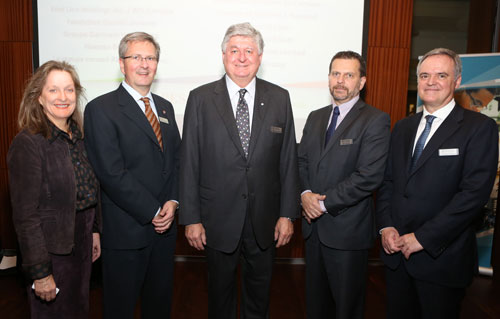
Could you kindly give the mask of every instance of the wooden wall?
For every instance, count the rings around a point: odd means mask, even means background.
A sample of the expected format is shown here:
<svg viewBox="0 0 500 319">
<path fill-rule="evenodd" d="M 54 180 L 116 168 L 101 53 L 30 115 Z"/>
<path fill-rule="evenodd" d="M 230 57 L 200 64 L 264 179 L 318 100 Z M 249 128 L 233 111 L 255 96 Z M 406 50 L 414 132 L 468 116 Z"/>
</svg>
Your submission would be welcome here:
<svg viewBox="0 0 500 319">
<path fill-rule="evenodd" d="M 405 117 L 406 109 L 411 40 L 411 33 L 413 9 L 413 0 L 375 0 L 370 2 L 369 28 L 367 60 L 367 80 L 365 96 L 366 102 L 388 113 L 391 117 L 392 124 Z"/>
<path fill-rule="evenodd" d="M 8 186 L 6 158 L 9 145 L 17 130 L 16 119 L 21 96 L 25 83 L 32 72 L 32 45 L 33 37 L 32 0 L 0 0 L 0 239 L 2 248 L 16 248 L 15 234 L 12 225 L 10 203 L 8 191 Z"/>
</svg>

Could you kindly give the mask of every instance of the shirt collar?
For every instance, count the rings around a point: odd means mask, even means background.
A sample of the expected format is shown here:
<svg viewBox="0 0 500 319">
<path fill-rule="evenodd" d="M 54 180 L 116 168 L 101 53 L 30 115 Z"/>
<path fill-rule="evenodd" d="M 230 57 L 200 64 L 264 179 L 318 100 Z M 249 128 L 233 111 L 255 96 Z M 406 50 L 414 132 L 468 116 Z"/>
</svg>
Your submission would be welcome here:
<svg viewBox="0 0 500 319">
<path fill-rule="evenodd" d="M 359 100 L 359 95 L 357 95 L 349 101 L 339 105 L 337 105 L 334 100 L 332 104 L 332 109 L 336 106 L 340 107 L 339 108 L 340 115 L 342 118 L 346 116 L 347 114 Z"/>
<path fill-rule="evenodd" d="M 455 105 L 456 104 L 454 99 L 452 99 L 448 104 L 434 112 L 432 114 L 428 112 L 425 106 L 423 108 L 423 118 L 424 118 L 428 115 L 432 115 L 441 120 L 445 120 L 447 117 L 452 111 Z"/>
<path fill-rule="evenodd" d="M 232 96 L 238 93 L 239 94 L 240 87 L 226 74 L 225 76 L 226 84 L 228 91 L 229 95 Z M 245 88 L 250 97 L 251 98 L 255 97 L 256 85 L 256 78 L 254 77 L 251 81 Z M 249 101 L 249 98 L 245 100 Z"/>
<path fill-rule="evenodd" d="M 135 101 L 141 101 L 139 100 L 143 97 L 147 97 L 151 100 L 152 100 L 152 96 L 151 91 L 150 89 L 147 94 L 144 96 L 143 96 L 139 93 L 127 83 L 126 82 L 124 79 L 122 82 L 122 85 L 128 93 L 132 96 Z"/>
<path fill-rule="evenodd" d="M 48 122 L 49 134 L 48 140 L 51 144 L 52 143 L 60 136 L 65 139 L 74 143 L 78 140 L 82 138 L 82 134 L 76 122 L 71 119 L 69 121 L 70 125 L 70 129 L 72 134 L 72 138 L 70 139 L 69 135 L 65 132 L 60 129 L 49 120 Z"/>
</svg>

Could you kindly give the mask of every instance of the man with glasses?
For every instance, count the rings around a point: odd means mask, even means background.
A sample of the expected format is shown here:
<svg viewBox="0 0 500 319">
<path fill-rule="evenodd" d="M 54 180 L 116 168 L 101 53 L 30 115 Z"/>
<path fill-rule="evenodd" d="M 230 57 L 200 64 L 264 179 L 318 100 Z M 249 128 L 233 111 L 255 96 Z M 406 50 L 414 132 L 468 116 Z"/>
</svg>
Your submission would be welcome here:
<svg viewBox="0 0 500 319">
<path fill-rule="evenodd" d="M 175 247 L 176 229 L 174 214 L 178 204 L 178 175 L 180 138 L 171 103 L 157 95 L 151 93 L 151 86 L 158 66 L 160 47 L 151 35 L 140 32 L 126 34 L 119 44 L 120 66 L 124 79 L 118 89 L 96 98 L 87 105 L 85 111 L 85 141 L 89 159 L 101 184 L 101 195 L 103 226 L 102 241 L 103 285 L 103 304 L 104 318 L 133 318 L 135 306 L 140 295 L 142 318 L 170 318 L 173 275 L 173 255 Z"/>
</svg>

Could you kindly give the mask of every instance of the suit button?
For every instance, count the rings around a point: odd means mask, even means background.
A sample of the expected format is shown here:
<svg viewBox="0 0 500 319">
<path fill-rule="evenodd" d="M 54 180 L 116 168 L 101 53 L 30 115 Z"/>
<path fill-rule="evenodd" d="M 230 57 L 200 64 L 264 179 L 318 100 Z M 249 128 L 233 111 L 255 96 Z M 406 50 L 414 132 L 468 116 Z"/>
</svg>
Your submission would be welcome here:
<svg viewBox="0 0 500 319">
<path fill-rule="evenodd" d="M 247 167 L 245 169 L 247 173 L 250 169 L 250 167 Z"/>
<path fill-rule="evenodd" d="M 242 198 L 246 200 L 247 199 L 247 195 L 246 194 L 242 194 Z"/>
</svg>

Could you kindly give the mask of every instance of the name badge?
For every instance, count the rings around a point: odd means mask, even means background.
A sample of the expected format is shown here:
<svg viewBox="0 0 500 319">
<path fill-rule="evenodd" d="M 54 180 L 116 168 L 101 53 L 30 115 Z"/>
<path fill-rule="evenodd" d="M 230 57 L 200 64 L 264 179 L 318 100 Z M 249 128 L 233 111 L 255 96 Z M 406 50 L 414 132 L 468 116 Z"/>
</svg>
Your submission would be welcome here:
<svg viewBox="0 0 500 319">
<path fill-rule="evenodd" d="M 459 149 L 457 148 L 451 148 L 449 149 L 439 149 L 439 156 L 458 156 L 459 154 Z"/>
<path fill-rule="evenodd" d="M 165 123 L 165 124 L 169 124 L 169 120 L 167 118 L 159 116 L 159 121 Z"/>
<path fill-rule="evenodd" d="M 353 143 L 353 139 L 341 139 L 340 141 L 340 145 L 352 145 Z"/>
<path fill-rule="evenodd" d="M 282 133 L 282 128 L 280 127 L 275 126 L 271 126 L 270 129 L 272 133 Z"/>
</svg>

